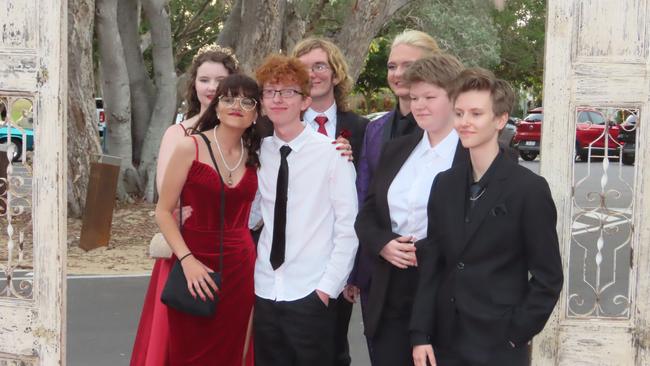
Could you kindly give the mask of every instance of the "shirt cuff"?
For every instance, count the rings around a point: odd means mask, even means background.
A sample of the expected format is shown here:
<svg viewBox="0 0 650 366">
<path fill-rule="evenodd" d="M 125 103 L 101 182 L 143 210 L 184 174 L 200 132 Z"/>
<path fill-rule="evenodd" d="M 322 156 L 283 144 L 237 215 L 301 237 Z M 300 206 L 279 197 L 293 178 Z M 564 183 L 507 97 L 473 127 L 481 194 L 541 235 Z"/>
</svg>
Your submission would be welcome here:
<svg viewBox="0 0 650 366">
<path fill-rule="evenodd" d="M 342 285 L 338 285 L 329 280 L 325 279 L 321 279 L 316 289 L 317 289 L 329 295 L 331 299 L 332 298 L 335 299 L 339 296 L 342 291 L 344 284 Z"/>
<path fill-rule="evenodd" d="M 424 333 L 423 332 L 415 331 L 411 331 L 410 334 L 411 345 L 414 346 L 422 345 L 431 344 L 430 337 Z"/>
</svg>

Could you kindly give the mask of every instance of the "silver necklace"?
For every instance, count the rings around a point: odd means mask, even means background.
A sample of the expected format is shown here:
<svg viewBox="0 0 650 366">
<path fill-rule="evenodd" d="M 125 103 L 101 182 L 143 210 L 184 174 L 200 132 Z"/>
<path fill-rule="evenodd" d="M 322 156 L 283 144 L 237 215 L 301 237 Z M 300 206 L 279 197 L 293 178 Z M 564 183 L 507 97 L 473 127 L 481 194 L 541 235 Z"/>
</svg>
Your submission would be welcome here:
<svg viewBox="0 0 650 366">
<path fill-rule="evenodd" d="M 479 199 L 485 192 L 485 188 L 483 187 L 478 195 L 479 196 L 473 197 L 469 196 L 470 201 L 475 201 Z"/>
<path fill-rule="evenodd" d="M 228 177 L 226 182 L 229 186 L 233 186 L 232 173 L 238 169 L 241 164 L 243 160 L 244 152 L 243 142 L 243 138 L 240 138 L 241 153 L 238 161 L 234 168 L 230 168 L 221 149 L 216 133 L 217 127 L 213 128 L 213 134 L 219 154 L 224 165 L 228 171 Z"/>
</svg>

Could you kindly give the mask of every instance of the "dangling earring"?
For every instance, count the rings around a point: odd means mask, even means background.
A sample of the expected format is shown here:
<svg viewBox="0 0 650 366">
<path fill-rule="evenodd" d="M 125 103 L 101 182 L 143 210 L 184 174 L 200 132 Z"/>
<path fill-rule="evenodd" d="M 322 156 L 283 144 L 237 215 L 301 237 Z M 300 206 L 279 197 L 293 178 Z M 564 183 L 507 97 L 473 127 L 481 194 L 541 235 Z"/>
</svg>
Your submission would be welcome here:
<svg viewBox="0 0 650 366">
<path fill-rule="evenodd" d="M 252 123 L 254 126 L 256 124 L 256 120 L 253 120 Z"/>
<path fill-rule="evenodd" d="M 217 119 L 220 120 L 220 117 L 218 111 L 216 114 Z"/>
</svg>

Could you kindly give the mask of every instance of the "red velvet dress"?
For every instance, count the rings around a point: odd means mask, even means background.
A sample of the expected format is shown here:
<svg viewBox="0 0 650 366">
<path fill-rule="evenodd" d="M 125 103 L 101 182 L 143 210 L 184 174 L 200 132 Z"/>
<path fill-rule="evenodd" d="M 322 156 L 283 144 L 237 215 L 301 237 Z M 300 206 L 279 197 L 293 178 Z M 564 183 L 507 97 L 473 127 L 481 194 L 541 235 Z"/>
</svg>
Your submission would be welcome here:
<svg viewBox="0 0 650 366">
<path fill-rule="evenodd" d="M 248 229 L 248 220 L 252 203 L 257 189 L 257 177 L 255 168 L 247 168 L 242 180 L 234 187 L 225 186 L 224 261 L 222 283 L 216 315 L 212 318 L 196 317 L 168 308 L 160 302 L 160 296 L 169 272 L 176 258 L 157 261 L 153 270 L 149 287 L 145 300 L 131 360 L 131 366 L 155 366 L 198 365 L 241 366 L 247 329 L 254 301 L 254 285 L 253 278 L 255 258 L 255 247 Z M 220 208 L 220 179 L 213 167 L 195 160 L 192 164 L 181 194 L 182 206 L 192 206 L 192 214 L 185 222 L 182 229 L 183 238 L 194 256 L 213 270 L 218 268 Z M 253 344 L 251 338 L 246 359 L 246 365 L 253 365 Z"/>
</svg>

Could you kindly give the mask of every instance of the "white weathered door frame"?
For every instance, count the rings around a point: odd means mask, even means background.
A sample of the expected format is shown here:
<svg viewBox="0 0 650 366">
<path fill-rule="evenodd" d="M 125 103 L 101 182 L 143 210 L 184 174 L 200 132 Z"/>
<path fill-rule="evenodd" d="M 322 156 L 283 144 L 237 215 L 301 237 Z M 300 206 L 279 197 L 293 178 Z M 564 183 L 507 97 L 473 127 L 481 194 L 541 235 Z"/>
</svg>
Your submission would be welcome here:
<svg viewBox="0 0 650 366">
<path fill-rule="evenodd" d="M 535 338 L 533 352 L 533 365 L 650 365 L 650 244 L 650 188 L 650 169 L 643 169 L 648 160 L 648 150 L 643 142 L 649 141 L 647 124 L 643 119 L 650 115 L 650 84 L 649 39 L 650 5 L 647 0 L 549 0 L 547 17 L 544 92 L 544 121 L 542 133 L 540 172 L 549 182 L 558 210 L 558 228 L 566 278 L 570 279 L 569 267 L 575 209 L 573 199 L 576 189 L 574 166 L 576 107 L 589 106 L 638 109 L 640 124 L 645 126 L 638 129 L 635 172 L 632 184 L 633 196 L 631 216 L 628 225 L 631 232 L 629 247 L 632 251 L 629 268 L 628 314 L 621 316 L 577 316 L 569 311 L 570 291 L 567 280 L 557 307 L 543 332 Z M 610 179 L 622 165 L 609 159 L 609 165 L 600 167 L 605 171 L 610 168 Z"/>
<path fill-rule="evenodd" d="M 66 241 L 66 191 L 67 170 L 66 145 L 67 133 L 66 112 L 67 90 L 67 0 L 4 0 L 0 15 L 0 96 L 23 97 L 33 101 L 33 112 L 35 143 L 32 184 L 33 258 L 23 259 L 33 265 L 33 279 L 15 280 L 14 285 L 32 286 L 28 296 L 0 295 L 0 365 L 65 365 L 65 338 L 66 290 L 65 273 L 67 246 Z M 0 278 L 6 282 L 6 276 L 18 259 L 0 260 Z M 14 237 L 14 244 L 18 233 L 10 231 L 6 215 L 0 225 L 5 236 Z M 2 240 L 0 246 L 9 247 L 7 240 Z M 15 246 L 12 253 L 17 253 Z"/>
</svg>

